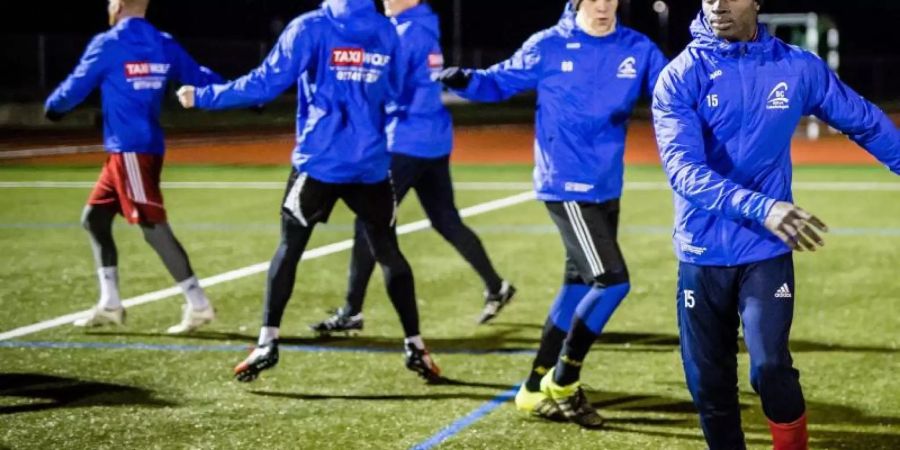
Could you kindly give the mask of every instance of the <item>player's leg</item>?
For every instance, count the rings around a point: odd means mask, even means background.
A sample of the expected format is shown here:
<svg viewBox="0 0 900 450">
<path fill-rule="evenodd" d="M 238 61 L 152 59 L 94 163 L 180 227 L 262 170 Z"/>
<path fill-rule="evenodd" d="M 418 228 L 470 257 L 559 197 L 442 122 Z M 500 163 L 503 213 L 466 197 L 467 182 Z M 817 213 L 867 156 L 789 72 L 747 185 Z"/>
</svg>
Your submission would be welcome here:
<svg viewBox="0 0 900 450">
<path fill-rule="evenodd" d="M 363 305 L 367 287 L 375 267 L 376 261 L 366 236 L 364 223 L 357 217 L 354 222 L 354 235 L 348 274 L 348 284 L 345 304 L 330 317 L 324 321 L 311 325 L 312 330 L 321 334 L 356 331 L 363 330 Z M 391 177 L 397 197 L 398 203 L 402 201 L 413 182 L 421 176 L 422 166 L 411 159 L 403 158 L 399 155 L 392 155 Z"/>
<path fill-rule="evenodd" d="M 81 223 L 88 233 L 94 257 L 99 284 L 100 297 L 88 316 L 74 322 L 74 326 L 89 327 L 110 324 L 123 325 L 125 320 L 125 311 L 122 305 L 119 290 L 117 264 L 117 250 L 112 234 L 112 224 L 117 211 L 112 205 L 87 205 L 83 211 Z"/>
<path fill-rule="evenodd" d="M 531 371 L 516 396 L 515 400 L 517 409 L 554 420 L 561 414 L 553 401 L 548 401 L 546 394 L 541 392 L 540 383 L 542 378 L 557 364 L 564 341 L 570 329 L 575 310 L 579 302 L 591 290 L 591 285 L 584 282 L 571 256 L 567 255 L 566 259 L 564 281 L 551 307 L 543 329 L 539 348 L 533 362 Z"/>
<path fill-rule="evenodd" d="M 275 366 L 279 360 L 278 343 L 281 323 L 285 309 L 293 290 L 298 266 L 316 223 L 327 221 L 337 197 L 335 185 L 321 182 L 292 169 L 281 208 L 281 239 L 269 266 L 264 302 L 263 321 L 256 347 L 247 358 L 235 367 L 234 371 L 236 379 L 243 382 L 253 381 L 261 371 Z"/>
<path fill-rule="evenodd" d="M 710 450 L 745 448 L 739 408 L 737 382 L 737 334 L 739 323 L 737 311 L 737 284 L 741 268 L 707 267 L 681 263 L 679 269 L 677 308 L 682 360 L 687 385 L 699 414 L 701 426 Z"/>
<path fill-rule="evenodd" d="M 215 316 L 214 310 L 191 266 L 188 255 L 174 234 L 169 224 L 165 223 L 144 223 L 140 225 L 146 242 L 151 246 L 158 255 L 166 268 L 181 289 L 186 302 L 183 308 L 182 318 L 179 323 L 168 328 L 166 333 L 173 334 L 181 334 L 193 331 L 214 320 Z"/>
<path fill-rule="evenodd" d="M 563 204 L 567 217 L 566 223 L 572 230 L 566 233 L 567 248 L 576 264 L 584 272 L 588 272 L 594 282 L 592 289 L 579 301 L 571 329 L 568 334 L 557 364 L 554 380 L 559 386 L 566 386 L 579 381 L 581 367 L 589 350 L 617 308 L 630 290 L 630 282 L 627 267 L 617 242 L 617 232 L 619 208 L 617 200 L 598 205 L 569 202 Z"/>
<path fill-rule="evenodd" d="M 760 396 L 764 413 L 768 419 L 775 450 L 805 450 L 808 446 L 808 436 L 805 412 L 805 402 L 799 380 L 799 373 L 794 367 L 788 344 L 795 300 L 793 259 L 791 253 L 776 258 L 748 265 L 741 279 L 739 307 L 744 329 L 744 338 L 750 358 L 750 377 L 753 388 Z"/>
<path fill-rule="evenodd" d="M 388 295 L 400 319 L 405 335 L 404 345 L 406 350 L 408 368 L 416 372 L 425 379 L 432 380 L 439 378 L 440 370 L 430 356 L 420 335 L 419 318 L 416 301 L 413 274 L 411 269 L 398 244 L 395 225 L 396 213 L 396 204 L 390 180 L 375 184 L 359 184 L 346 186 L 342 197 L 349 207 L 363 221 L 371 250 L 377 262 L 381 266 Z"/>
<path fill-rule="evenodd" d="M 477 322 L 485 323 L 495 317 L 499 312 L 512 298 L 515 293 L 515 288 L 501 278 L 495 269 L 480 239 L 462 220 L 455 204 L 449 160 L 449 156 L 441 158 L 423 161 L 419 164 L 427 164 L 427 170 L 414 186 L 422 206 L 436 231 L 451 244 L 478 274 L 485 286 L 485 307 Z"/>
<path fill-rule="evenodd" d="M 168 224 L 163 198 L 160 187 L 163 164 L 163 157 L 159 155 L 128 153 L 121 153 L 123 170 L 119 179 L 125 188 L 119 190 L 120 201 L 126 220 L 133 224 L 139 224 L 146 242 L 151 246 L 161 259 L 164 265 L 181 289 L 185 299 L 181 321 L 166 331 L 171 334 L 179 334 L 192 331 L 212 321 L 216 315 L 191 266 L 186 252 Z"/>
<path fill-rule="evenodd" d="M 585 427 L 592 428 L 602 426 L 603 420 L 586 399 L 580 385 L 580 369 L 590 348 L 615 310 L 630 290 L 627 268 L 615 238 L 618 213 L 618 201 L 612 201 L 602 204 L 579 204 L 575 202 L 548 202 L 547 207 L 554 222 L 560 230 L 565 248 L 583 278 L 593 282 L 591 289 L 578 302 L 573 319 L 555 366 L 542 380 L 541 389 L 555 401 L 568 419 Z"/>
<path fill-rule="evenodd" d="M 87 316 L 74 322 L 74 326 L 89 327 L 111 324 L 122 325 L 125 320 L 125 311 L 121 303 L 118 280 L 118 255 L 112 232 L 112 226 L 115 216 L 121 212 L 115 180 L 116 174 L 115 168 L 120 155 L 109 155 L 98 179 L 89 197 L 81 218 L 81 223 L 88 234 L 93 254 L 98 277 L 100 294 L 98 301 Z"/>
</svg>

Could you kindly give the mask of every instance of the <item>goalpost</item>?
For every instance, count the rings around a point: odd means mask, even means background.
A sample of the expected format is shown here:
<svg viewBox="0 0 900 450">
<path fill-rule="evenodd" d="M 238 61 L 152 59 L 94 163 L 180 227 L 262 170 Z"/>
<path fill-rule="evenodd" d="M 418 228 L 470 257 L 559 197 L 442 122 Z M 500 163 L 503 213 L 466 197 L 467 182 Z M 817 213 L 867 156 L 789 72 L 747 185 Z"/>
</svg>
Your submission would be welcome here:
<svg viewBox="0 0 900 450">
<path fill-rule="evenodd" d="M 760 22 L 766 24 L 771 34 L 780 38 L 790 44 L 797 45 L 823 58 L 831 69 L 837 73 L 840 65 L 839 45 L 840 41 L 840 34 L 834 21 L 828 16 L 811 12 L 809 13 L 781 14 L 762 14 L 758 17 Z M 806 134 L 808 138 L 813 140 L 818 139 L 821 133 L 821 125 L 817 119 L 811 118 L 806 125 Z M 830 129 L 832 133 L 837 132 Z"/>
</svg>

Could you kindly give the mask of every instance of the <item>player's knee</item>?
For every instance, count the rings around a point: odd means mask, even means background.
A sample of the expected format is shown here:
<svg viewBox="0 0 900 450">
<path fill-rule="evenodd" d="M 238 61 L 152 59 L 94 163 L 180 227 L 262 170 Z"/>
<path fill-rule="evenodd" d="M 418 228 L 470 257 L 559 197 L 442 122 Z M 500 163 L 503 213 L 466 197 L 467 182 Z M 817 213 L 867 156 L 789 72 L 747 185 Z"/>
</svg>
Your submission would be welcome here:
<svg viewBox="0 0 900 450">
<path fill-rule="evenodd" d="M 628 290 L 630 290 L 630 278 L 627 270 L 618 270 L 620 271 L 607 272 L 594 278 L 594 283 L 602 287 L 609 287 L 619 285 L 626 285 L 626 295 Z"/>
<path fill-rule="evenodd" d="M 376 256 L 376 260 L 382 267 L 382 269 L 389 278 L 412 276 L 412 269 L 401 253 L 397 252 L 387 255 L 382 255 L 382 259 Z"/>
<path fill-rule="evenodd" d="M 751 385 L 758 394 L 764 386 L 783 383 L 788 380 L 796 376 L 796 372 L 790 363 L 773 359 L 756 362 L 751 362 L 750 377 Z"/>
<path fill-rule="evenodd" d="M 458 234 L 464 227 L 464 225 L 459 215 L 454 212 L 449 211 L 436 214 L 431 217 L 432 225 L 439 234 L 446 239 L 450 239 Z"/>
<path fill-rule="evenodd" d="M 104 225 L 107 221 L 101 216 L 101 211 L 98 210 L 91 206 L 86 206 L 82 213 L 81 224 L 84 229 L 90 233 L 95 234 L 100 231 L 101 231 Z"/>
</svg>

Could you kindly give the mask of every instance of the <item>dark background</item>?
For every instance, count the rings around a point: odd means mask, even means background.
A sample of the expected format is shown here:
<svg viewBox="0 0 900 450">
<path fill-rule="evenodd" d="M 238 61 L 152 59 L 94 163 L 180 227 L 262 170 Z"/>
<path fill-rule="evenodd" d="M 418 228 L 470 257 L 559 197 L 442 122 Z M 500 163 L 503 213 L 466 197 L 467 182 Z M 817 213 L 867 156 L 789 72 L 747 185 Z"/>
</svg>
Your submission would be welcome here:
<svg viewBox="0 0 900 450">
<path fill-rule="evenodd" d="M 0 101 L 31 101 L 42 98 L 72 69 L 90 36 L 107 28 L 106 0 L 1 0 L 0 8 Z M 148 18 L 161 29 L 172 33 L 200 61 L 227 76 L 241 75 L 258 63 L 285 24 L 298 15 L 318 7 L 319 1 L 303 0 L 152 0 Z M 768 0 L 763 12 L 817 12 L 833 19 L 841 33 L 841 76 L 862 94 L 882 102 L 900 101 L 900 4 L 898 0 Z M 462 53 L 458 62 L 468 66 L 485 66 L 508 57 L 529 35 L 557 22 L 565 0 L 462 0 Z M 688 27 L 700 8 L 700 0 L 667 0 L 671 11 L 668 37 L 661 28 L 651 0 L 620 0 L 620 21 L 651 37 L 672 55 L 680 51 L 689 40 Z M 453 62 L 453 0 L 434 0 L 430 3 L 442 18 L 444 52 L 449 62 Z"/>
</svg>

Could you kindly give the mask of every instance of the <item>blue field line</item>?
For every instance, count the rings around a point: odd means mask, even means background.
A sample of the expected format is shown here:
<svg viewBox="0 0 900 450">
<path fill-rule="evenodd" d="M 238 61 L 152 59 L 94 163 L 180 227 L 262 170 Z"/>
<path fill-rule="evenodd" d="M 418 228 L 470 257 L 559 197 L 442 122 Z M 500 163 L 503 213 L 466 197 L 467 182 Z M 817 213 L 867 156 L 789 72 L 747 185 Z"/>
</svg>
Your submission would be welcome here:
<svg viewBox="0 0 900 450">
<path fill-rule="evenodd" d="M 188 352 L 234 352 L 245 351 L 249 349 L 250 345 L 196 345 L 174 344 L 124 343 L 94 342 L 31 341 L 0 341 L 0 348 L 31 349 L 102 349 L 125 350 L 165 351 Z M 279 345 L 279 350 L 290 352 L 320 353 L 327 352 L 350 353 L 398 353 L 400 349 L 393 349 L 373 347 L 337 347 L 306 345 Z M 511 355 L 534 355 L 536 350 L 524 349 L 450 349 L 443 351 L 434 351 L 435 354 L 453 354 L 476 355 L 498 354 Z"/>
<path fill-rule="evenodd" d="M 412 450 L 425 450 L 433 448 L 483 418 L 502 405 L 515 397 L 520 385 L 515 385 L 508 390 L 500 394 L 467 415 L 457 420 L 426 440 L 411 447 Z"/>
</svg>

